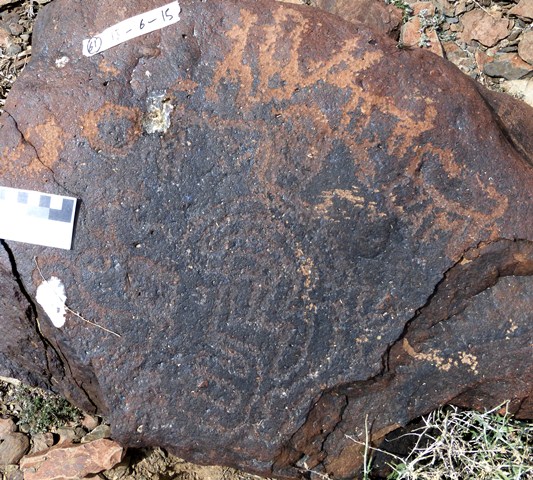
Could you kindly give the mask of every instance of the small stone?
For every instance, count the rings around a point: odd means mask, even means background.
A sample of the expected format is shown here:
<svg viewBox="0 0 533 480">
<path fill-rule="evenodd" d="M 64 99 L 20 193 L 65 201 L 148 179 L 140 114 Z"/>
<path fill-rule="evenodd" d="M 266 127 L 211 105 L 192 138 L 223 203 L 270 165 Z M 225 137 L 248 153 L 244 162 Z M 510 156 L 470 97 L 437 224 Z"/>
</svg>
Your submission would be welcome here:
<svg viewBox="0 0 533 480">
<path fill-rule="evenodd" d="M 23 433 L 27 434 L 30 433 L 31 428 L 29 424 L 27 423 L 22 423 L 18 425 L 18 430 Z"/>
<path fill-rule="evenodd" d="M 457 2 L 455 9 L 455 15 L 460 15 L 468 11 L 468 7 L 466 1 L 467 0 L 459 0 L 461 1 Z"/>
<path fill-rule="evenodd" d="M 513 53 L 518 51 L 518 45 L 509 45 L 504 47 L 503 47 L 498 50 L 499 53 Z"/>
<path fill-rule="evenodd" d="M 21 470 L 19 469 L 17 465 L 10 465 L 11 468 L 8 469 L 4 472 L 5 476 L 5 480 L 23 480 L 23 474 Z"/>
<path fill-rule="evenodd" d="M 6 50 L 6 55 L 9 56 L 14 56 L 21 52 L 22 50 L 21 46 L 17 44 L 13 43 L 7 47 Z"/>
<path fill-rule="evenodd" d="M 456 24 L 451 24 L 450 27 L 450 31 L 455 32 L 462 32 L 464 28 L 461 22 Z"/>
<path fill-rule="evenodd" d="M 93 430 L 99 425 L 100 421 L 98 417 L 85 413 L 81 425 L 89 431 Z"/>
<path fill-rule="evenodd" d="M 23 475 L 21 471 L 19 469 L 18 465 L 0 465 L 0 475 L 2 476 L 2 480 L 23 480 Z"/>
<path fill-rule="evenodd" d="M 519 43 L 518 48 L 518 54 L 521 58 L 523 60 L 529 64 L 533 66 L 533 30 L 524 33 Z"/>
<path fill-rule="evenodd" d="M 0 445 L 0 465 L 17 464 L 22 457 L 29 449 L 30 443 L 28 438 L 24 433 L 12 432 L 3 436 Z"/>
<path fill-rule="evenodd" d="M 9 418 L 0 418 L 0 438 L 3 436 L 8 434 L 17 430 L 17 428 L 12 418 L 8 417 Z"/>
<path fill-rule="evenodd" d="M 32 454 L 45 450 L 53 446 L 54 442 L 54 437 L 52 433 L 48 432 L 44 433 L 37 433 L 31 436 L 31 442 L 32 445 L 29 453 Z"/>
<path fill-rule="evenodd" d="M 480 71 L 484 71 L 484 66 L 492 61 L 493 61 L 493 56 L 487 55 L 487 53 L 481 50 L 477 50 L 474 54 L 476 63 L 479 70 Z"/>
<path fill-rule="evenodd" d="M 461 35 L 461 39 L 468 44 L 473 39 L 475 39 L 485 46 L 490 47 L 496 45 L 496 43 L 509 35 L 509 20 L 501 17 L 496 11 L 490 15 L 481 9 L 476 9 L 466 13 L 462 18 L 462 22 L 464 29 Z"/>
<path fill-rule="evenodd" d="M 24 27 L 21 25 L 17 23 L 14 23 L 9 25 L 9 29 L 12 35 L 17 36 L 21 35 L 24 31 Z"/>
<path fill-rule="evenodd" d="M 111 434 L 111 429 L 109 425 L 103 424 L 98 426 L 85 436 L 81 439 L 81 443 L 87 443 L 96 440 L 104 438 L 110 438 Z"/>
<path fill-rule="evenodd" d="M 512 42 L 518 39 L 522 32 L 522 29 L 513 29 L 511 33 L 507 39 L 508 41 Z"/>
<path fill-rule="evenodd" d="M 434 0 L 433 4 L 434 3 L 438 10 L 448 17 L 453 17 L 455 13 L 455 7 L 451 1 L 447 0 Z"/>
<path fill-rule="evenodd" d="M 5 48 L 11 44 L 13 40 L 11 35 L 9 31 L 5 28 L 1 26 L 0 27 L 0 48 Z"/>
<path fill-rule="evenodd" d="M 472 72 L 476 69 L 476 65 L 474 60 L 471 54 L 464 50 L 459 47 L 456 43 L 452 42 L 447 42 L 443 44 L 443 45 L 447 59 L 459 68 L 463 73 L 468 74 Z"/>
<path fill-rule="evenodd" d="M 523 77 L 532 71 L 531 65 L 523 61 L 517 54 L 511 53 L 495 54 L 493 61 L 486 64 L 483 71 L 487 75 L 493 77 L 502 77 L 508 80 L 515 80 Z"/>
<path fill-rule="evenodd" d="M 55 433 L 57 433 L 60 437 L 57 443 L 59 445 L 69 443 L 78 442 L 81 438 L 78 432 L 74 428 L 68 427 L 61 427 L 56 429 Z"/>
<path fill-rule="evenodd" d="M 106 471 L 103 474 L 104 477 L 109 480 L 119 480 L 131 478 L 128 474 L 130 470 L 131 460 L 132 460 L 130 455 L 126 454 L 121 462 L 114 466 L 113 468 Z"/>
<path fill-rule="evenodd" d="M 523 20 L 530 21 L 528 20 L 533 20 L 533 0 L 521 0 L 518 4 L 508 11 L 509 15 L 513 15 L 519 17 Z"/>
<path fill-rule="evenodd" d="M 20 468 L 24 473 L 24 480 L 72 480 L 86 477 L 91 474 L 95 474 L 111 468 L 121 461 L 124 449 L 116 442 L 106 439 L 101 439 L 90 443 L 61 446 L 56 446 L 39 453 L 25 456 L 20 463 Z"/>
<path fill-rule="evenodd" d="M 6 476 L 6 480 L 22 480 L 24 479 L 22 471 L 19 470 L 21 469 L 15 469 Z"/>
</svg>

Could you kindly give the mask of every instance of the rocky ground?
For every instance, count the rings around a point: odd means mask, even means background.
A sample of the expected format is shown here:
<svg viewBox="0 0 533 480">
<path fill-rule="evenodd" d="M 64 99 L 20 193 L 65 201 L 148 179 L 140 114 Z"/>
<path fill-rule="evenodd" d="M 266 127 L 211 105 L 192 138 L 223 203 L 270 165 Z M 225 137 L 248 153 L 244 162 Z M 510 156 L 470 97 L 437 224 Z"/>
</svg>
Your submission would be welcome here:
<svg viewBox="0 0 533 480">
<path fill-rule="evenodd" d="M 394 4 L 402 6 L 408 20 L 401 28 L 400 42 L 405 46 L 427 48 L 451 61 L 462 71 L 490 89 L 507 92 L 533 105 L 533 0 L 508 1 L 474 0 L 434 0 L 430 2 L 401 2 L 394 0 Z"/>
<path fill-rule="evenodd" d="M 108 480 L 160 480 L 169 479 L 192 480 L 251 480 L 257 477 L 225 467 L 207 467 L 191 464 L 171 455 L 159 448 L 130 450 L 123 452 L 121 446 L 110 440 L 111 432 L 109 426 L 103 418 L 86 414 L 74 408 L 63 399 L 36 389 L 30 389 L 11 379 L 2 379 L 0 383 L 0 472 L 3 480 L 42 480 L 56 478 L 78 479 L 83 478 L 98 478 Z M 53 446 L 53 455 L 48 449 Z M 33 471 L 35 466 L 39 467 L 37 472 Z"/>
<path fill-rule="evenodd" d="M 41 453 L 52 446 L 65 445 L 57 450 L 58 456 L 50 467 L 63 468 L 75 458 L 90 457 L 93 465 L 90 470 L 74 472 L 70 478 L 80 478 L 98 472 L 98 478 L 115 479 L 226 479 L 230 480 L 255 478 L 227 468 L 194 466 L 169 455 L 161 449 L 130 450 L 118 465 L 112 466 L 121 447 L 105 441 L 111 434 L 105 419 L 82 414 L 61 401 L 25 388 L 12 381 L 0 383 L 0 462 L 3 478 L 21 479 L 25 470 L 25 478 L 44 479 L 43 473 L 32 475 L 33 461 L 44 461 Z M 433 0 L 429 2 L 416 2 L 409 0 L 389 0 L 397 12 L 398 48 L 425 48 L 447 58 L 465 73 L 491 89 L 507 92 L 533 105 L 533 0 Z M 0 0 L 0 112 L 11 85 L 31 57 L 31 35 L 33 22 L 39 9 L 51 0 Z M 316 4 L 316 0 L 291 0 L 292 3 Z"/>
</svg>

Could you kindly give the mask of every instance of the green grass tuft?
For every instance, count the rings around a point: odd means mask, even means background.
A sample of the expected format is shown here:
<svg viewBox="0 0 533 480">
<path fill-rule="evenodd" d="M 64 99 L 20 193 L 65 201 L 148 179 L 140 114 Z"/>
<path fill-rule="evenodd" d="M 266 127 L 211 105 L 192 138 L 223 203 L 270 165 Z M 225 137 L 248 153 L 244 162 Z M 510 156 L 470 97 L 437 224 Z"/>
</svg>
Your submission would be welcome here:
<svg viewBox="0 0 533 480">
<path fill-rule="evenodd" d="M 17 416 L 19 425 L 23 424 L 27 424 L 29 429 L 29 434 L 47 432 L 54 428 L 64 426 L 81 418 L 82 414 L 80 410 L 73 406 L 65 399 L 38 389 L 20 385 L 15 388 L 13 394 L 13 403 L 17 405 L 17 410 L 11 413 Z"/>
</svg>

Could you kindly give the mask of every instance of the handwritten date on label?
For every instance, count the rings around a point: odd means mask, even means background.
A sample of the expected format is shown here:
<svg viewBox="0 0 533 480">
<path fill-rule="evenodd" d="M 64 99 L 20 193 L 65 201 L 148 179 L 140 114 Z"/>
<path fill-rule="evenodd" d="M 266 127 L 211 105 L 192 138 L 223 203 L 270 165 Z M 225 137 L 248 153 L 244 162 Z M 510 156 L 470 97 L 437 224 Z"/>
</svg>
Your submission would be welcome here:
<svg viewBox="0 0 533 480">
<path fill-rule="evenodd" d="M 176 23 L 180 20 L 179 13 L 181 12 L 181 8 L 178 2 L 174 2 L 136 16 L 127 19 L 108 28 L 91 38 L 83 40 L 83 54 L 86 56 L 92 56 L 129 40 Z"/>
</svg>

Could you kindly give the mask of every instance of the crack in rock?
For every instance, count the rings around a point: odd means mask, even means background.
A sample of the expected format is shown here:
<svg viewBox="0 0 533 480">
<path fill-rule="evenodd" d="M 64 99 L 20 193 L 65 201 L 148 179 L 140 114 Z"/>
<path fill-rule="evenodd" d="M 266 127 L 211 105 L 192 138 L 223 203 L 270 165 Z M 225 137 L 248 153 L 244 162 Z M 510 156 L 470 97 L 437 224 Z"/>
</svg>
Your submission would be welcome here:
<svg viewBox="0 0 533 480">
<path fill-rule="evenodd" d="M 26 320 L 31 324 L 31 332 L 36 335 L 43 347 L 45 363 L 40 371 L 38 361 L 25 367 L 28 371 L 35 371 L 46 378 L 46 386 L 53 391 L 57 391 L 56 386 L 61 384 L 67 378 L 75 384 L 82 393 L 75 398 L 76 402 L 80 402 L 89 411 L 95 412 L 102 409 L 102 403 L 98 404 L 98 400 L 94 400 L 95 396 L 94 392 L 99 388 L 87 389 L 84 384 L 98 385 L 93 373 L 81 366 L 73 365 L 72 355 L 65 354 L 62 350 L 60 341 L 46 334 L 44 326 L 40 322 L 40 318 L 44 318 L 38 313 L 43 310 L 36 304 L 24 285 L 18 269 L 14 253 L 5 240 L 0 240 L 1 245 L 9 260 L 12 278 L 15 282 L 22 298 L 27 302 L 28 307 L 25 311 Z M 25 348 L 18 346 L 20 350 L 30 350 L 36 352 L 37 350 L 33 340 L 32 344 Z M 67 394 L 70 400 L 74 399 Z M 3 320 L 7 322 L 8 318 Z"/>
<path fill-rule="evenodd" d="M 339 386 L 322 393 L 310 410 L 304 423 L 294 434 L 278 456 L 273 468 L 273 475 L 285 475 L 293 468 L 303 468 L 321 473 L 339 475 L 340 471 L 349 476 L 355 474 L 361 463 L 362 446 L 345 438 L 343 447 L 339 448 L 339 440 L 349 433 L 356 431 L 358 438 L 364 443 L 364 430 L 360 418 L 354 422 L 353 411 L 349 412 L 350 422 L 345 420 L 344 415 L 351 403 L 359 402 L 358 411 L 372 411 L 369 402 L 374 392 L 376 402 L 380 397 L 380 393 L 395 385 L 395 376 L 400 375 L 405 365 L 420 361 L 432 363 L 446 373 L 452 366 L 464 368 L 478 375 L 478 363 L 475 355 L 460 350 L 454 363 L 435 353 L 419 353 L 416 349 L 431 337 L 433 327 L 443 324 L 464 313 L 472 301 L 495 286 L 502 277 L 533 277 L 533 242 L 525 240 L 498 239 L 490 242 L 482 242 L 465 252 L 457 262 L 445 272 L 426 302 L 406 324 L 403 332 L 389 347 L 384 355 L 384 368 L 379 374 L 369 379 Z M 379 416 L 371 419 L 371 439 L 375 442 L 402 425 L 396 423 L 388 425 Z M 415 398 L 422 394 L 423 388 L 418 386 L 409 394 Z M 456 395 L 448 401 L 460 399 L 462 395 Z M 328 457 L 336 459 L 328 466 Z M 516 406 L 517 410 L 523 402 L 519 402 Z M 323 427 L 316 428 L 323 421 Z M 332 422 L 327 420 L 333 418 L 337 421 Z M 344 464 L 338 460 L 342 457 Z"/>
<path fill-rule="evenodd" d="M 57 180 L 54 170 L 44 163 L 40 157 L 39 153 L 37 149 L 33 143 L 29 140 L 20 128 L 18 122 L 10 112 L 5 109 L 4 108 L 4 112 L 12 121 L 16 130 L 17 130 L 21 137 L 23 144 L 28 146 L 32 149 L 35 154 L 35 157 L 38 162 L 51 173 L 52 179 L 55 184 L 60 188 L 70 194 L 73 195 L 68 189 Z"/>
</svg>

